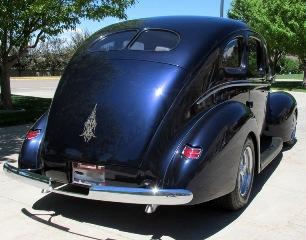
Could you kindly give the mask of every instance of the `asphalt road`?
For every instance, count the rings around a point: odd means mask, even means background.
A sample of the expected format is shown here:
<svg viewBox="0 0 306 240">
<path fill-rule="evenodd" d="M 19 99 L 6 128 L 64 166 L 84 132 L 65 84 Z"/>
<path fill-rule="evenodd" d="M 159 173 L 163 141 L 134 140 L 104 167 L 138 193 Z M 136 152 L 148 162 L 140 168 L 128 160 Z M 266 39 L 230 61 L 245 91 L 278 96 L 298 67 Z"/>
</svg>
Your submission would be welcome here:
<svg viewBox="0 0 306 240">
<path fill-rule="evenodd" d="M 18 95 L 32 96 L 48 98 L 53 98 L 54 93 L 59 81 L 57 80 L 11 80 L 11 85 L 12 93 Z"/>
<path fill-rule="evenodd" d="M 13 161 L 17 159 L 19 147 L 24 133 L 29 126 L 20 126 L 0 129 L 0 239 L 20 239 L 24 240 L 61 239 L 119 240 L 124 239 L 162 239 L 193 240 L 208 239 L 236 240 L 275 239 L 279 240 L 288 239 L 306 239 L 306 100 L 306 95 L 302 93 L 293 93 L 299 104 L 299 117 L 297 131 L 297 142 L 293 148 L 284 150 L 261 174 L 256 177 L 250 204 L 245 210 L 234 212 L 228 212 L 216 209 L 206 204 L 193 207 L 160 207 L 154 215 L 144 215 L 144 207 L 140 206 L 92 201 L 53 194 L 44 195 L 36 188 L 11 180 L 4 175 L 2 169 L 3 160 Z"/>
</svg>

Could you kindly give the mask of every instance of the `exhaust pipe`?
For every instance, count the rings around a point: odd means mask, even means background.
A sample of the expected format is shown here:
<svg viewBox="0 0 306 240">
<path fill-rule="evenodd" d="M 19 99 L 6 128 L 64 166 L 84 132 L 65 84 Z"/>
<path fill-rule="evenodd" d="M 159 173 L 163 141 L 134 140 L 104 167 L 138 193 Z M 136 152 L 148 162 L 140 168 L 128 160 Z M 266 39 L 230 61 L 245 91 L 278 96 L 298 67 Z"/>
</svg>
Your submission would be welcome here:
<svg viewBox="0 0 306 240">
<path fill-rule="evenodd" d="M 151 204 L 147 205 L 146 204 L 145 213 L 150 214 L 154 213 L 159 205 Z"/>
</svg>

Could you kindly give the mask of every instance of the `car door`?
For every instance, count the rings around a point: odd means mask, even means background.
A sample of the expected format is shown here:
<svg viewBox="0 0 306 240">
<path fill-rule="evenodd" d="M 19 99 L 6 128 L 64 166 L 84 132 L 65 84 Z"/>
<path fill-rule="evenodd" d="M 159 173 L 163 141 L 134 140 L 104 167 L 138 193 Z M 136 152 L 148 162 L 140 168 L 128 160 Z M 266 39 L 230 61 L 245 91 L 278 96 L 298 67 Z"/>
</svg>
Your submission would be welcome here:
<svg viewBox="0 0 306 240">
<path fill-rule="evenodd" d="M 267 52 L 266 47 L 264 43 L 259 36 L 254 33 L 250 33 L 248 36 L 247 45 L 247 59 L 248 79 L 250 83 L 250 107 L 255 116 L 258 125 L 259 133 L 261 133 L 263 129 L 265 120 L 266 112 L 266 106 L 268 94 L 269 87 L 270 87 L 267 81 L 268 68 L 267 65 Z"/>
</svg>

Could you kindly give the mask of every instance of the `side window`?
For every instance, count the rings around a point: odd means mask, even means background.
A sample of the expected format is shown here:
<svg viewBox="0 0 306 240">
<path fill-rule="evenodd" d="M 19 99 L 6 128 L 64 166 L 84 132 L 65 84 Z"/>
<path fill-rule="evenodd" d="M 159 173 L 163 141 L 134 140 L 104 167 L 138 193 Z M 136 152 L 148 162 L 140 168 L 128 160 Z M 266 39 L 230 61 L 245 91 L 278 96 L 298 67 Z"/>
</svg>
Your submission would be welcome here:
<svg viewBox="0 0 306 240">
<path fill-rule="evenodd" d="M 251 37 L 248 40 L 248 61 L 249 77 L 259 77 L 262 75 L 263 65 L 264 67 L 263 58 L 263 50 L 261 42 L 258 39 Z"/>
<path fill-rule="evenodd" d="M 222 62 L 222 66 L 226 68 L 238 68 L 240 67 L 242 63 L 243 45 L 243 38 L 237 38 L 232 40 L 225 46 L 223 53 Z"/>
</svg>

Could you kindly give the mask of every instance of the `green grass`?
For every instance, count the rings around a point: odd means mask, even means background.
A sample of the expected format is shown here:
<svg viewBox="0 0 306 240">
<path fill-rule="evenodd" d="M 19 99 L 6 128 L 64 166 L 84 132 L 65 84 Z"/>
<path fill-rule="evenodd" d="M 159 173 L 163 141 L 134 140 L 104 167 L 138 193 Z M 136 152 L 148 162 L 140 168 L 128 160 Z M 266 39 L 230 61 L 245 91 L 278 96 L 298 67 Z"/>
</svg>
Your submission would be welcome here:
<svg viewBox="0 0 306 240">
<path fill-rule="evenodd" d="M 13 95 L 12 97 L 14 109 L 23 109 L 26 111 L 12 111 L 8 111 L 0 110 L 0 127 L 3 126 L 9 126 L 13 125 L 29 123 L 34 122 L 45 112 L 47 111 L 51 103 L 51 99 L 47 98 L 43 98 L 23 96 Z"/>
<path fill-rule="evenodd" d="M 303 74 L 287 74 L 283 75 L 276 75 L 276 79 L 289 79 L 298 80 L 302 80 L 303 78 Z"/>
<path fill-rule="evenodd" d="M 302 86 L 302 82 L 296 81 L 285 81 L 283 82 L 276 82 L 272 84 L 272 89 L 276 90 L 293 91 L 302 92 L 306 92 L 306 87 L 304 87 Z"/>
</svg>

